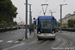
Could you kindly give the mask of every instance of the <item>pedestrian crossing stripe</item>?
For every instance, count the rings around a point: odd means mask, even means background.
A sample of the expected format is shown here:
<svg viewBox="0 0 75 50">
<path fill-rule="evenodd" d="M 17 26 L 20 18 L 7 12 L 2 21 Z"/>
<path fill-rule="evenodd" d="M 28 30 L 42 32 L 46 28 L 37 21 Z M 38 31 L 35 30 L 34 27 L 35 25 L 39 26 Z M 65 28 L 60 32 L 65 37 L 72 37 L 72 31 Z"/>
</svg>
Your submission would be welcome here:
<svg viewBox="0 0 75 50">
<path fill-rule="evenodd" d="M 0 42 L 3 42 L 3 40 L 0 40 Z"/>
<path fill-rule="evenodd" d="M 7 41 L 7 43 L 12 43 L 13 41 L 14 40 L 11 40 Z"/>
</svg>

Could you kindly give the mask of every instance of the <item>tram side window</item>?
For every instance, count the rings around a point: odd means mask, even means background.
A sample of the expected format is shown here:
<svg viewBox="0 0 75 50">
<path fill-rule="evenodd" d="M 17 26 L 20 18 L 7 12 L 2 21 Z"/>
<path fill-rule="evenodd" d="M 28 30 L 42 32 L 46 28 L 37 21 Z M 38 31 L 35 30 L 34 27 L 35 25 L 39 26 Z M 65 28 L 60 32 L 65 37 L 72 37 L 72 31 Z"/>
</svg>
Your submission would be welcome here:
<svg viewBox="0 0 75 50">
<path fill-rule="evenodd" d="M 55 22 L 53 22 L 53 29 L 55 29 Z"/>
<path fill-rule="evenodd" d="M 55 21 L 53 21 L 53 24 L 52 31 L 56 32 L 55 31 Z"/>
</svg>

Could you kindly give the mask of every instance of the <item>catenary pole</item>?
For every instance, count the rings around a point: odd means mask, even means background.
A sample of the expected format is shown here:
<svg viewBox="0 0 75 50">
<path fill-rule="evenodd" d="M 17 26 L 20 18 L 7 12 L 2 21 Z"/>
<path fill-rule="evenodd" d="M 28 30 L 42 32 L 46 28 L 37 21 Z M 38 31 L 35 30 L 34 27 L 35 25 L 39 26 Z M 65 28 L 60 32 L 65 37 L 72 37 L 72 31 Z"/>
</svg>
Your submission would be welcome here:
<svg viewBox="0 0 75 50">
<path fill-rule="evenodd" d="M 29 6 L 30 18 L 30 36 L 31 34 L 31 4 L 28 4 Z"/>
<path fill-rule="evenodd" d="M 28 0 L 26 0 L 26 25 L 25 36 L 26 40 L 27 38 L 27 22 L 28 12 L 27 14 L 28 10 Z"/>
<path fill-rule="evenodd" d="M 60 32 L 62 31 L 62 27 L 61 29 L 62 25 L 62 5 L 60 5 Z"/>
<path fill-rule="evenodd" d="M 68 5 L 66 4 L 60 4 L 60 32 L 62 32 L 62 6 L 64 5 Z"/>
</svg>

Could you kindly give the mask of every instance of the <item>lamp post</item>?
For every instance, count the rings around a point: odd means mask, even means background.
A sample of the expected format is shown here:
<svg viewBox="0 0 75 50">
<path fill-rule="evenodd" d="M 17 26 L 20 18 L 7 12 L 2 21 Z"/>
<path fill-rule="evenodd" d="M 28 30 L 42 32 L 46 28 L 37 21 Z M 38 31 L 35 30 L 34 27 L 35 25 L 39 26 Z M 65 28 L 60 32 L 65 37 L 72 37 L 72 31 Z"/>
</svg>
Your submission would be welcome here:
<svg viewBox="0 0 75 50">
<path fill-rule="evenodd" d="M 26 4 L 25 2 L 26 7 L 26 26 L 25 37 L 27 40 L 27 21 L 28 13 L 27 12 L 31 12 L 30 13 L 30 28 L 31 26 L 32 21 L 31 10 L 31 4 L 29 4 L 28 3 L 28 0 L 26 0 Z M 29 11 L 28 10 L 28 5 L 29 5 Z M 30 34 L 31 36 L 31 31 Z"/>
<path fill-rule="evenodd" d="M 48 4 L 41 4 L 44 15 L 45 16 L 47 9 Z M 45 12 L 43 6 L 46 6 Z"/>
<path fill-rule="evenodd" d="M 25 36 L 26 40 L 27 38 L 27 22 L 28 12 L 27 14 L 28 8 L 28 0 L 26 0 L 26 25 Z"/>
<path fill-rule="evenodd" d="M 34 32 L 34 38 L 35 36 L 35 18 L 33 18 L 33 22 L 34 28 L 33 26 Z"/>
<path fill-rule="evenodd" d="M 29 6 L 30 18 L 30 36 L 31 34 L 31 27 L 32 21 L 31 10 L 31 4 L 28 4 Z"/>
<path fill-rule="evenodd" d="M 68 5 L 66 4 L 60 4 L 60 32 L 62 32 L 62 27 L 61 29 L 62 25 L 62 6 L 64 5 Z"/>
</svg>

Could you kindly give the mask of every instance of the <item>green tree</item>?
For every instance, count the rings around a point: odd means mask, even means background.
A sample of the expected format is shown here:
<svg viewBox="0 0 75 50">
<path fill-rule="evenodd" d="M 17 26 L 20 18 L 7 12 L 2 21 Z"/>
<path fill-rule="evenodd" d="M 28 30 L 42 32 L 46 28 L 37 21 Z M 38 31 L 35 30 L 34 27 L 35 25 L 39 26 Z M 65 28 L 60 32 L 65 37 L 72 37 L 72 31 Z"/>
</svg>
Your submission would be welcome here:
<svg viewBox="0 0 75 50">
<path fill-rule="evenodd" d="M 68 25 L 69 27 L 73 27 L 74 25 L 74 20 L 73 19 L 69 19 L 68 21 Z"/>
<path fill-rule="evenodd" d="M 58 27 L 60 27 L 60 23 L 58 21 L 57 23 Z"/>
<path fill-rule="evenodd" d="M 13 22 L 14 25 L 18 25 L 17 24 L 16 20 L 15 22 Z"/>
<path fill-rule="evenodd" d="M 1 20 L 3 20 L 9 23 L 10 21 L 13 22 L 13 18 L 12 17 L 16 18 L 16 16 L 18 13 L 17 12 L 17 8 L 12 4 L 11 0 L 0 0 L 0 16 Z"/>
<path fill-rule="evenodd" d="M 1 18 L 0 20 L 0 27 L 1 25 Z"/>
<path fill-rule="evenodd" d="M 1 17 L 0 19 L 0 24 L 1 22 Z"/>
<path fill-rule="evenodd" d="M 2 25 L 6 25 L 8 23 L 6 21 L 2 20 L 1 23 Z"/>
<path fill-rule="evenodd" d="M 8 25 L 10 26 L 14 23 L 11 22 L 9 22 Z"/>
<path fill-rule="evenodd" d="M 75 26 L 75 18 L 74 20 L 74 28 Z"/>
<path fill-rule="evenodd" d="M 66 26 L 67 26 L 67 23 L 64 23 L 61 25 Z"/>
</svg>

